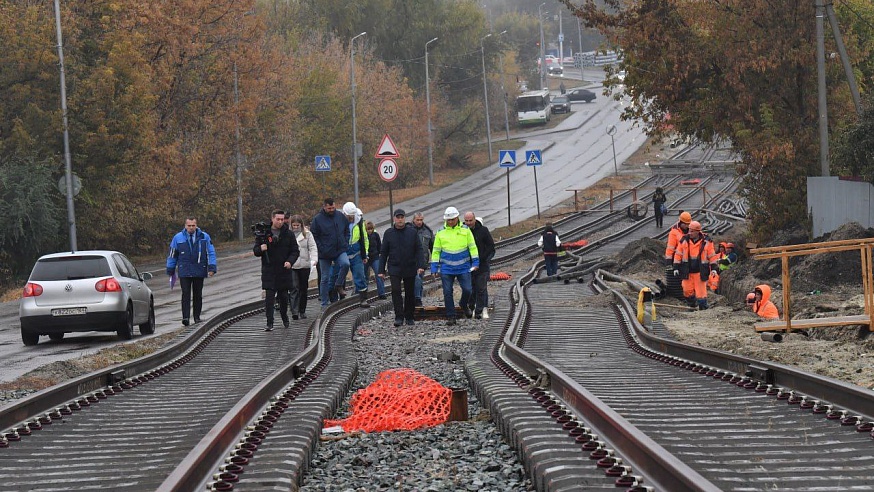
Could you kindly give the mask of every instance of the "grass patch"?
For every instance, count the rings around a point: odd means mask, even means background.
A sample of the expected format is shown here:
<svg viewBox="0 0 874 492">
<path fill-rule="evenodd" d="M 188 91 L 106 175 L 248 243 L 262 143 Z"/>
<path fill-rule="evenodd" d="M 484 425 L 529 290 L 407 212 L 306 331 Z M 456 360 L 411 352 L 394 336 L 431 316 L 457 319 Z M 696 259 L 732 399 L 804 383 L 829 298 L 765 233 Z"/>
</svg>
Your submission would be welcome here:
<svg viewBox="0 0 874 492">
<path fill-rule="evenodd" d="M 0 391 L 19 390 L 41 390 L 60 383 L 72 378 L 114 365 L 136 359 L 152 353 L 163 347 L 176 338 L 184 328 L 180 328 L 167 333 L 136 342 L 101 349 L 98 353 L 84 357 L 51 363 L 29 372 L 13 381 L 0 384 Z"/>
</svg>

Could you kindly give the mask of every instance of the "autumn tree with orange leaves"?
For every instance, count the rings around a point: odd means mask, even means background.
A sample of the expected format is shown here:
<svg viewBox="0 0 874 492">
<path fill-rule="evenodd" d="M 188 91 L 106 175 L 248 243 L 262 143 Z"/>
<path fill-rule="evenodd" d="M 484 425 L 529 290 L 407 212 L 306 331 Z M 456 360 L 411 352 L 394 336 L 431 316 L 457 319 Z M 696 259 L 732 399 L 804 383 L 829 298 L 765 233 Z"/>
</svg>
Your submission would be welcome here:
<svg viewBox="0 0 874 492">
<path fill-rule="evenodd" d="M 806 204 L 806 177 L 820 175 L 816 74 L 814 1 L 721 0 L 704 2 L 669 0 L 646 0 L 631 3 L 618 0 L 586 1 L 578 6 L 570 0 L 560 0 L 589 26 L 597 28 L 624 52 L 625 85 L 619 89 L 634 102 L 624 111 L 623 118 L 639 120 L 655 136 L 664 137 L 665 128 L 661 123 L 669 113 L 673 132 L 706 142 L 726 137 L 744 159 L 737 172 L 743 177 L 741 191 L 750 204 L 748 220 L 753 237 L 765 240 L 773 230 L 791 225 L 808 223 Z M 828 77 L 830 122 L 833 128 L 855 118 L 840 64 L 828 64 Z M 856 45 L 849 45 L 851 59 L 863 52 Z M 836 51 L 829 35 L 826 51 Z"/>
<path fill-rule="evenodd" d="M 112 248 L 132 254 L 162 254 L 169 237 L 181 228 L 184 218 L 193 213 L 218 242 L 235 236 L 238 155 L 241 164 L 245 227 L 266 217 L 276 207 L 311 214 L 327 193 L 341 200 L 352 199 L 351 115 L 348 41 L 302 27 L 298 2 L 218 0 L 97 0 L 89 2 L 61 2 L 73 170 L 84 184 L 75 200 L 79 249 Z M 49 4 L 21 0 L 0 3 L 0 140 L 0 211 L 15 210 L 0 228 L 0 275 L 25 272 L 35 257 L 65 247 L 67 232 L 63 219 L 64 201 L 54 186 L 64 169 L 54 14 Z M 366 145 L 359 164 L 363 191 L 380 185 L 371 156 L 384 133 L 390 133 L 409 164 L 399 181 L 412 183 L 426 175 L 427 128 L 423 99 L 413 93 L 398 68 L 387 67 L 366 48 L 357 53 L 358 140 Z M 314 155 L 333 155 L 334 171 L 315 174 Z M 443 98 L 436 94 L 431 103 L 439 108 Z"/>
</svg>

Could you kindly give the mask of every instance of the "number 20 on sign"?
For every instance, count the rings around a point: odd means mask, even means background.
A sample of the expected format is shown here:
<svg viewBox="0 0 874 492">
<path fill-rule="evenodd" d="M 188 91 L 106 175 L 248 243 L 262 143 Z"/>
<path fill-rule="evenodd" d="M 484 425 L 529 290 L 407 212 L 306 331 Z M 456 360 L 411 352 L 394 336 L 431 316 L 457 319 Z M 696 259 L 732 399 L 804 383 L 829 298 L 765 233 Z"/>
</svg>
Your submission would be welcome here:
<svg viewBox="0 0 874 492">
<path fill-rule="evenodd" d="M 382 159 L 378 165 L 378 172 L 381 179 L 387 182 L 390 182 L 396 179 L 398 175 L 398 167 L 396 163 L 393 159 Z"/>
</svg>

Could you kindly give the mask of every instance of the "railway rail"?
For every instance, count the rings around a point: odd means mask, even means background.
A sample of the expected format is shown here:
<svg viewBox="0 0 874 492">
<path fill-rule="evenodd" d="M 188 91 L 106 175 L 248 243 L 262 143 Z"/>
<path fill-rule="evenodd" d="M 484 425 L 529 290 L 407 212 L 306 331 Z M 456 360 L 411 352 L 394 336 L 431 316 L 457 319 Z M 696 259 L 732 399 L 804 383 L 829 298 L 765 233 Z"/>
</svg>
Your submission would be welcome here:
<svg viewBox="0 0 874 492">
<path fill-rule="evenodd" d="M 538 490 L 649 490 L 867 490 L 872 486 L 874 446 L 871 439 L 874 396 L 859 388 L 782 366 L 682 344 L 666 338 L 663 326 L 640 327 L 626 298 L 608 287 L 599 261 L 637 239 L 663 235 L 650 218 L 629 221 L 620 208 L 612 214 L 583 213 L 555 225 L 565 241 L 607 231 L 584 247 L 569 252 L 562 275 L 586 281 L 567 283 L 544 281 L 538 261 L 505 291 L 493 293 L 496 306 L 489 329 L 464 365 L 471 384 L 507 440 L 515 447 Z M 334 414 L 358 372 L 350 333 L 363 321 L 391 310 L 390 302 L 380 301 L 363 310 L 351 298 L 328 306 L 317 319 L 294 321 L 288 331 L 260 332 L 260 301 L 225 312 L 167 348 L 149 356 L 84 376 L 36 394 L 0 410 L 0 486 L 10 490 L 101 489 L 118 490 L 235 490 L 292 489 L 303 477 L 320 434 L 322 420 Z M 713 228 L 731 226 L 719 194 L 730 194 L 736 183 L 723 178 L 716 197 L 696 208 L 698 189 L 686 191 L 673 179 L 664 183 L 678 196 L 670 206 L 692 211 Z M 532 255 L 533 234 L 522 239 L 499 243 L 498 259 L 506 265 Z"/>
</svg>

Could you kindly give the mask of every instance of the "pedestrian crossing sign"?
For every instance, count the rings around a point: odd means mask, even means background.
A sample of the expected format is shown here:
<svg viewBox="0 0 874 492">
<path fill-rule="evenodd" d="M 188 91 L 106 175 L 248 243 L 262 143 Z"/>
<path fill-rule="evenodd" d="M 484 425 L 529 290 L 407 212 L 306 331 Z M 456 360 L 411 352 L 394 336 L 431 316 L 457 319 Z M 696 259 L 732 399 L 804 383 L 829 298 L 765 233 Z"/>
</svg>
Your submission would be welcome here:
<svg viewBox="0 0 874 492">
<path fill-rule="evenodd" d="M 331 171 L 331 157 L 326 155 L 320 156 L 315 156 L 315 171 L 320 172 L 327 171 Z"/>
<path fill-rule="evenodd" d="M 510 168 L 515 167 L 516 163 L 516 154 L 515 150 L 499 150 L 499 167 Z"/>
<path fill-rule="evenodd" d="M 526 162 L 527 166 L 538 166 L 542 165 L 542 151 L 538 149 L 539 150 L 532 150 L 526 151 Z"/>
</svg>

